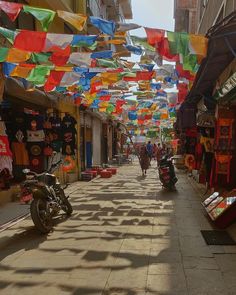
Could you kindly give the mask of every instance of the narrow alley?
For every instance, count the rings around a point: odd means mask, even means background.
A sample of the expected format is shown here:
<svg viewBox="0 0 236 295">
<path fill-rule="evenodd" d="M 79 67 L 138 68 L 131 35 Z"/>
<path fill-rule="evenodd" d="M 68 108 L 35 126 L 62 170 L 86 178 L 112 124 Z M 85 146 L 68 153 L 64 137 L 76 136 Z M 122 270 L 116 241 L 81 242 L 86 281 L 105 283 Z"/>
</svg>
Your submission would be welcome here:
<svg viewBox="0 0 236 295">
<path fill-rule="evenodd" d="M 79 182 L 70 197 L 74 210 L 72 217 L 66 220 L 62 217 L 57 221 L 57 225 L 49 235 L 40 235 L 33 226 L 31 219 L 27 219 L 8 229 L 1 232 L 0 243 L 1 247 L 0 282 L 1 294 L 42 294 L 42 290 L 47 294 L 113 295 L 176 294 L 193 294 L 200 295 L 235 294 L 236 246 L 207 246 L 201 235 L 200 229 L 211 229 L 211 226 L 204 214 L 201 204 L 200 196 L 184 174 L 178 173 L 177 192 L 168 192 L 162 189 L 160 182 L 153 164 L 146 177 L 141 177 L 138 163 L 120 168 L 116 176 L 108 180 L 98 178 L 91 182 L 81 185 Z"/>
</svg>

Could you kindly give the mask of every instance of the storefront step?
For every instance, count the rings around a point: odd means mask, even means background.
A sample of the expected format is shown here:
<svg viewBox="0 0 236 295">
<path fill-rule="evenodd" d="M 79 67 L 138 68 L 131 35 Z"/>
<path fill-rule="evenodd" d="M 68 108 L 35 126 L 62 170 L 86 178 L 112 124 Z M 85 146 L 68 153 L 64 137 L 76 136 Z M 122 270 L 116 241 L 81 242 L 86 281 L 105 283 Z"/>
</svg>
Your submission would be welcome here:
<svg viewBox="0 0 236 295">
<path fill-rule="evenodd" d="M 17 199 L 17 196 L 19 192 L 19 186 L 12 186 L 10 189 L 6 190 L 0 191 L 0 206 L 2 206 L 7 203 L 14 201 L 18 200 Z"/>
</svg>

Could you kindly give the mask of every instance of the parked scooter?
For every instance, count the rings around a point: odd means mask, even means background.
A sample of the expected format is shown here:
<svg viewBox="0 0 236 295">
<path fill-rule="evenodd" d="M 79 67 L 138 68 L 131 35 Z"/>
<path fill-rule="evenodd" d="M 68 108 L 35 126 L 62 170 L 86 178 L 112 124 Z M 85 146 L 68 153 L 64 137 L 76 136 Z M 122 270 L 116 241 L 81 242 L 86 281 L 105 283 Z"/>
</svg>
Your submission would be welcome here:
<svg viewBox="0 0 236 295">
<path fill-rule="evenodd" d="M 167 156 L 165 156 L 159 161 L 159 165 L 158 168 L 160 181 L 162 182 L 163 187 L 164 187 L 170 190 L 174 190 L 175 189 L 175 185 L 178 180 L 175 174 L 174 166 L 172 162 L 172 159 Z"/>
<path fill-rule="evenodd" d="M 65 195 L 64 191 L 60 183 L 55 175 L 47 172 L 40 174 L 33 172 L 28 169 L 24 169 L 23 171 L 26 176 L 26 180 L 22 183 L 21 188 L 21 194 L 20 198 L 21 202 L 31 202 L 30 209 L 31 217 L 36 228 L 42 233 L 46 233 L 50 232 L 53 226 L 53 217 L 57 216 L 62 209 L 69 217 L 72 214 L 73 210 L 71 205 L 68 199 Z M 50 168 L 50 173 L 58 166 L 60 162 Z"/>
</svg>

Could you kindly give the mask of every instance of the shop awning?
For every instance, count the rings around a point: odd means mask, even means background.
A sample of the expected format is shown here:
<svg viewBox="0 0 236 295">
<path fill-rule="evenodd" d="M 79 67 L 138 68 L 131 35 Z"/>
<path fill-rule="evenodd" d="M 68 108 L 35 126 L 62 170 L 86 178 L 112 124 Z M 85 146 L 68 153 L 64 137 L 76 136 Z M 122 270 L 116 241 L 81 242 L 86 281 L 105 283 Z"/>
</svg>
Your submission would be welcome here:
<svg viewBox="0 0 236 295">
<path fill-rule="evenodd" d="M 236 56 L 236 12 L 233 12 L 221 22 L 211 28 L 206 35 L 209 39 L 207 56 L 203 61 L 197 73 L 195 80 L 191 89 L 185 101 L 192 102 L 197 102 L 203 97 L 209 98 L 213 100 L 212 96 L 215 85 L 217 79 L 225 69 L 232 61 Z"/>
<path fill-rule="evenodd" d="M 23 84 L 18 80 L 14 78 L 7 78 L 5 81 L 5 90 L 6 94 L 11 96 L 12 97 L 18 98 L 25 101 L 29 102 L 29 103 L 45 107 L 51 107 L 55 106 L 55 103 L 57 99 L 54 95 L 44 93 L 43 91 L 37 89 L 33 91 L 26 91 L 24 88 Z"/>
</svg>

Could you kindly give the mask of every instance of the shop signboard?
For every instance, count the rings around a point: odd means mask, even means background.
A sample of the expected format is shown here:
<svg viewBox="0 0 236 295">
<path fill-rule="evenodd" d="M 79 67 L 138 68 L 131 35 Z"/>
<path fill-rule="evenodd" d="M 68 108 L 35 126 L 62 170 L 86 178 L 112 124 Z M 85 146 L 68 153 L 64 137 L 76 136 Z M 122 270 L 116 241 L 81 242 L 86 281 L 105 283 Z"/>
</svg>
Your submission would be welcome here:
<svg viewBox="0 0 236 295">
<path fill-rule="evenodd" d="M 236 84 L 236 72 L 223 84 L 222 88 L 217 91 L 214 97 L 217 100 L 223 97 L 227 94 L 232 90 L 235 88 Z"/>
</svg>

